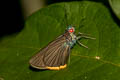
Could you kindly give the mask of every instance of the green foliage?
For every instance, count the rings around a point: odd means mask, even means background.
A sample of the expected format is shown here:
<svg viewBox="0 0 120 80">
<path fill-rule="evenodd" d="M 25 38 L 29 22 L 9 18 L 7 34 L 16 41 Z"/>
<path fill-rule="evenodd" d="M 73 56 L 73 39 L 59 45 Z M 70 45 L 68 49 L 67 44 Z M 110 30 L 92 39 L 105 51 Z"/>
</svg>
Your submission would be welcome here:
<svg viewBox="0 0 120 80">
<path fill-rule="evenodd" d="M 1 39 L 0 46 L 0 79 L 9 80 L 119 80 L 120 76 L 120 28 L 113 19 L 111 14 L 110 13 L 109 9 L 102 4 L 100 3 L 85 1 L 81 1 L 83 2 L 73 2 L 54 4 L 42 9 L 39 11 L 35 13 L 26 20 L 25 26 L 23 30 L 17 34 L 5 37 Z M 90 40 L 82 39 L 81 42 L 89 47 L 91 49 L 86 49 L 82 47 L 80 47 L 77 43 L 71 51 L 70 63 L 69 63 L 67 68 L 59 71 L 48 71 L 50 70 L 42 71 L 35 71 L 29 68 L 29 64 L 28 63 L 31 56 L 35 55 L 40 49 L 44 47 L 51 41 L 55 39 L 55 38 L 63 33 L 67 26 L 66 22 L 67 23 L 70 24 L 75 25 L 76 33 L 80 32 L 88 34 L 92 35 L 91 36 L 96 38 L 96 40 Z M 67 17 L 66 19 L 66 15 L 67 13 Z"/>
<path fill-rule="evenodd" d="M 109 0 L 109 2 L 113 10 L 120 20 L 120 0 Z"/>
</svg>

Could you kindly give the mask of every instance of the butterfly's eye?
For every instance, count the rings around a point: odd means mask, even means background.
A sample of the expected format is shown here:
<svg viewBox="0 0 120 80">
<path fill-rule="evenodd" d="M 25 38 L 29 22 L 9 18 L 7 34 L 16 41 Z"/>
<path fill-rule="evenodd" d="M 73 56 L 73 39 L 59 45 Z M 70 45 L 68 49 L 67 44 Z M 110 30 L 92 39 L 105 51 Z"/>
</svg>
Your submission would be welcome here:
<svg viewBox="0 0 120 80">
<path fill-rule="evenodd" d="M 69 29 L 70 34 L 71 33 L 75 31 L 73 29 Z"/>
</svg>

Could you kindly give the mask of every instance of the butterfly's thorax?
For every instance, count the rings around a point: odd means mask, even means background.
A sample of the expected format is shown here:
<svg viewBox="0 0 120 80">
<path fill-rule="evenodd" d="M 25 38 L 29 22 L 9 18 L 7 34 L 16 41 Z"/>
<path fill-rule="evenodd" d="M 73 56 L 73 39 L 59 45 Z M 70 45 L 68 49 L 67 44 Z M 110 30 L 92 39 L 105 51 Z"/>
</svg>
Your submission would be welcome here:
<svg viewBox="0 0 120 80">
<path fill-rule="evenodd" d="M 66 36 L 66 43 L 65 41 L 64 46 L 68 46 L 73 47 L 73 46 L 76 42 L 76 35 L 75 35 L 72 33 L 66 33 L 68 34 L 64 36 Z"/>
</svg>

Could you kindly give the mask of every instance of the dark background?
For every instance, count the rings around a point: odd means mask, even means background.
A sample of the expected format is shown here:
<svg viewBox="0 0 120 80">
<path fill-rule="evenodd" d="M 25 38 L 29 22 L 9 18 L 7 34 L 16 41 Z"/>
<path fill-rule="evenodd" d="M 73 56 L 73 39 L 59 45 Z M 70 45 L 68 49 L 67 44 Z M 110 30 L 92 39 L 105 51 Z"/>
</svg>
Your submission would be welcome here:
<svg viewBox="0 0 120 80">
<path fill-rule="evenodd" d="M 24 21 L 21 9 L 20 5 L 19 0 L 5 0 L 0 2 L 1 8 L 1 12 L 0 10 L 1 14 L 1 19 L 0 17 L 1 21 L 0 32 L 0 37 L 4 36 L 5 35 L 11 34 L 17 32 L 18 32 L 23 28 L 24 22 Z"/>
</svg>

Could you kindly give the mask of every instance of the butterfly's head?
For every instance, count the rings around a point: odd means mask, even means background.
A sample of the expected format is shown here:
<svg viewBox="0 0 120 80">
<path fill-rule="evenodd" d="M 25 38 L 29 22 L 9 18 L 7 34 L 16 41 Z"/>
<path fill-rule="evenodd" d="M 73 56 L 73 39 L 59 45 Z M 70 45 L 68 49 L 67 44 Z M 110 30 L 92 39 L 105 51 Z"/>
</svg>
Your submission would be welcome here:
<svg viewBox="0 0 120 80">
<path fill-rule="evenodd" d="M 75 28 L 72 26 L 68 26 L 67 31 L 70 33 L 74 33 L 75 32 Z"/>
</svg>

